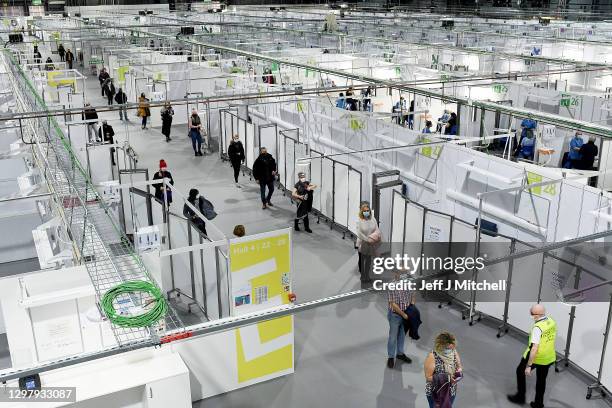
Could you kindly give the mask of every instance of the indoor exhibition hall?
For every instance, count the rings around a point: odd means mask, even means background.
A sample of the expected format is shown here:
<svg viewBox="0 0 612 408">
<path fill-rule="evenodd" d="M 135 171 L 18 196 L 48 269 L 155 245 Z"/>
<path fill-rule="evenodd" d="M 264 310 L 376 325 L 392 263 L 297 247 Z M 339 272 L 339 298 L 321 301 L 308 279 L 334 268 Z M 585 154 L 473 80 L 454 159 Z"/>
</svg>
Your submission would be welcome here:
<svg viewBox="0 0 612 408">
<path fill-rule="evenodd" d="M 0 408 L 597 408 L 612 407 L 612 2 L 593 0 L 408 0 L 397 2 L 262 3 L 258 0 L 169 2 L 17 0 L 0 4 L 0 173 Z"/>
</svg>

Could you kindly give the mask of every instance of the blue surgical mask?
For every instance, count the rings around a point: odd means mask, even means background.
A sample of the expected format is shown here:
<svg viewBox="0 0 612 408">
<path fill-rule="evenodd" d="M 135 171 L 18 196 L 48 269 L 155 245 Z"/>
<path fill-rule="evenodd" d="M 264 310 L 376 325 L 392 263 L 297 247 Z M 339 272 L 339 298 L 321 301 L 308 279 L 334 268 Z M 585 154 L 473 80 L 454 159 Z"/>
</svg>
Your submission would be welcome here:
<svg viewBox="0 0 612 408">
<path fill-rule="evenodd" d="M 453 356 L 454 354 L 454 349 L 450 348 L 446 348 L 443 352 L 444 356 L 449 358 Z"/>
<path fill-rule="evenodd" d="M 364 210 L 363 215 L 365 218 L 369 218 L 370 216 L 370 211 L 365 211 Z"/>
</svg>

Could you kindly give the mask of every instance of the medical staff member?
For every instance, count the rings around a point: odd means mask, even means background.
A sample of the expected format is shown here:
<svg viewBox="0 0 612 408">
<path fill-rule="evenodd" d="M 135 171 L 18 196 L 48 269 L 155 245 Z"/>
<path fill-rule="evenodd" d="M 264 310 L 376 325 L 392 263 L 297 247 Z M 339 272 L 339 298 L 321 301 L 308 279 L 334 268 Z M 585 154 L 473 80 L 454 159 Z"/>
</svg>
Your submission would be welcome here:
<svg viewBox="0 0 612 408">
<path fill-rule="evenodd" d="M 573 138 L 570 140 L 568 156 L 568 161 L 564 167 L 567 168 L 580 168 L 580 163 L 582 156 L 580 150 L 584 143 L 580 132 L 576 132 Z"/>
<path fill-rule="evenodd" d="M 294 222 L 294 227 L 295 231 L 300 231 L 299 225 L 299 221 L 303 219 L 304 229 L 307 233 L 313 233 L 309 226 L 309 220 L 308 215 L 312 208 L 313 198 L 313 191 L 317 186 L 306 179 L 306 176 L 304 172 L 298 172 L 298 181 L 295 185 L 292 194 L 292 198 L 298 202 L 297 213 Z"/>
<path fill-rule="evenodd" d="M 530 312 L 531 316 L 535 322 L 532 328 L 529 339 L 528 345 L 516 370 L 517 382 L 517 393 L 513 395 L 508 395 L 508 400 L 516 404 L 524 404 L 526 392 L 526 376 L 531 376 L 533 371 L 536 370 L 536 389 L 535 400 L 529 404 L 533 408 L 544 408 L 544 397 L 546 386 L 546 380 L 550 367 L 556 360 L 555 342 L 557 330 L 556 322 L 551 318 L 546 315 L 544 306 L 539 303 L 531 307 Z"/>
</svg>

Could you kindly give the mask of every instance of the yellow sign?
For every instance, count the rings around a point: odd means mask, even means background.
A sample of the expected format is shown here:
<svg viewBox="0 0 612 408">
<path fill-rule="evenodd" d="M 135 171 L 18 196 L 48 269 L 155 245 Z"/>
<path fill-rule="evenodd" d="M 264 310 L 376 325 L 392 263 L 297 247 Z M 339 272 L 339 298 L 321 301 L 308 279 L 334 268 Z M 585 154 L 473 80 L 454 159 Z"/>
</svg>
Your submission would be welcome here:
<svg viewBox="0 0 612 408">
<path fill-rule="evenodd" d="M 557 196 L 557 183 L 552 183 L 554 184 L 550 184 L 543 186 L 538 186 L 528 189 L 531 193 L 540 196 L 545 194 L 551 196 Z M 549 180 L 544 178 L 543 176 L 533 172 L 527 172 L 527 185 L 542 183 L 541 182 Z"/>
<path fill-rule="evenodd" d="M 229 254 L 230 262 L 232 303 L 234 316 L 250 313 L 289 303 L 289 294 L 291 290 L 291 243 L 289 230 L 283 230 L 234 240 L 230 242 Z M 286 316 L 236 330 L 237 376 L 240 383 L 275 374 L 282 375 L 293 368 L 293 316 Z M 276 346 L 272 348 L 263 345 L 268 344 L 273 341 Z"/>
<path fill-rule="evenodd" d="M 47 73 L 47 82 L 49 86 L 54 87 L 69 85 L 76 89 L 76 80 L 73 78 L 56 78 L 59 76 L 63 75 L 63 72 L 51 71 Z"/>
<path fill-rule="evenodd" d="M 129 70 L 129 66 L 121 66 L 117 68 L 117 72 L 119 80 L 119 82 L 125 83 L 125 76 L 126 74 Z"/>
</svg>

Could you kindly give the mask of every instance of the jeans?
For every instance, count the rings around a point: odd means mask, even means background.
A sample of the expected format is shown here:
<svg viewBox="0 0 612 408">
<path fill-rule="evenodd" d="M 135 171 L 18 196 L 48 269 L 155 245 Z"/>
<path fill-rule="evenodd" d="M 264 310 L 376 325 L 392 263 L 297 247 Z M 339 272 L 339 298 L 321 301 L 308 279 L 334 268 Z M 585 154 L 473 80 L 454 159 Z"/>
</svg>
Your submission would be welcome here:
<svg viewBox="0 0 612 408">
<path fill-rule="evenodd" d="M 388 311 L 389 331 L 389 335 L 387 347 L 388 355 L 389 358 L 394 358 L 398 355 L 404 354 L 404 350 L 405 334 L 403 326 L 403 318 L 399 315 L 390 310 Z"/>
<path fill-rule="evenodd" d="M 238 181 L 239 174 L 241 167 L 241 161 L 232 161 L 232 164 L 231 162 L 234 172 L 234 177 L 236 184 Z"/>
<path fill-rule="evenodd" d="M 120 120 L 123 120 L 125 116 L 125 120 L 128 120 L 127 109 L 125 105 L 121 105 L 119 112 Z"/>
<path fill-rule="evenodd" d="M 274 191 L 274 181 L 270 181 L 268 182 L 260 182 L 260 191 L 262 203 L 265 204 L 270 202 L 272 195 Z M 266 196 L 266 185 L 268 188 L 268 193 Z"/>
<path fill-rule="evenodd" d="M 544 407 L 544 397 L 546 386 L 546 381 L 549 369 L 551 365 L 538 365 L 534 364 L 532 367 L 536 372 L 536 391 L 534 400 L 536 407 L 540 408 Z M 526 378 L 525 371 L 528 360 L 523 358 L 516 369 L 517 385 L 517 395 L 524 397 L 526 393 Z"/>
<path fill-rule="evenodd" d="M 434 408 L 434 400 L 433 396 L 427 396 L 427 398 L 429 405 L 430 408 Z M 455 396 L 451 396 L 451 406 L 452 404 L 453 406 L 456 395 Z"/>
<path fill-rule="evenodd" d="M 190 129 L 190 136 L 192 141 L 192 145 L 194 152 L 199 153 L 201 152 L 202 138 L 200 132 L 194 129 Z"/>
<path fill-rule="evenodd" d="M 142 127 L 145 128 L 146 128 L 147 122 L 147 116 L 143 116 L 142 119 Z"/>
<path fill-rule="evenodd" d="M 98 137 L 98 132 L 97 125 L 94 123 L 88 123 L 87 126 L 88 138 L 90 143 L 96 141 Z"/>
</svg>

